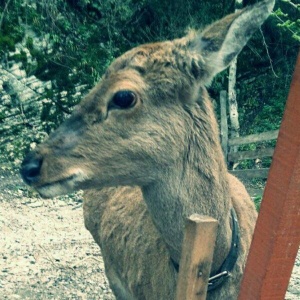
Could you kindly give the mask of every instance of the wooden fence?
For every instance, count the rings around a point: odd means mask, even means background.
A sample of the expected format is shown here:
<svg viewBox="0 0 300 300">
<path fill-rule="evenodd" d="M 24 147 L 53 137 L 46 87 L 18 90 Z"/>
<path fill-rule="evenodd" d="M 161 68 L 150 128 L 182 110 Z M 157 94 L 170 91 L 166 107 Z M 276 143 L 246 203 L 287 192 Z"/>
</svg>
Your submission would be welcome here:
<svg viewBox="0 0 300 300">
<path fill-rule="evenodd" d="M 226 106 L 227 108 L 227 95 L 226 91 L 221 91 L 220 96 L 221 118 L 221 142 L 224 155 L 228 165 L 244 160 L 255 159 L 259 158 L 272 157 L 274 152 L 274 147 L 269 147 L 256 150 L 240 151 L 242 150 L 235 151 L 239 146 L 256 143 L 264 142 L 273 140 L 277 139 L 279 130 L 270 131 L 257 134 L 251 134 L 251 135 L 233 138 L 229 138 L 228 134 L 227 113 Z M 230 170 L 230 173 L 242 179 L 261 178 L 267 178 L 269 170 L 269 168 L 256 168 L 254 169 Z"/>
</svg>

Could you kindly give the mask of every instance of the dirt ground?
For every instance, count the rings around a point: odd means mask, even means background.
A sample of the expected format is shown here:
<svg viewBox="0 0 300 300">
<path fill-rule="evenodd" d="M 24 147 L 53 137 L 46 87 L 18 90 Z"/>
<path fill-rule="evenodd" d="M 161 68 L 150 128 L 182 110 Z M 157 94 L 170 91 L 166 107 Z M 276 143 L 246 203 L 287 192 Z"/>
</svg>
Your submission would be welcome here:
<svg viewBox="0 0 300 300">
<path fill-rule="evenodd" d="M 32 300 L 39 299 L 85 299 L 94 300 L 98 299 L 109 300 L 114 299 L 105 276 L 103 262 L 99 248 L 94 242 L 89 233 L 84 227 L 82 213 L 82 199 L 80 194 L 69 197 L 63 197 L 52 200 L 44 200 L 28 191 L 18 176 L 3 171 L 0 176 L 0 299 L 28 299 Z M 298 254 L 286 299 L 291 300 L 300 299 L 300 258 Z"/>
<path fill-rule="evenodd" d="M 53 200 L 45 200 L 38 197 L 29 196 L 26 188 L 17 177 L 0 176 L 0 290 L 0 299 L 28 299 L 32 300 L 55 299 L 101 299 L 106 300 L 115 299 L 110 290 L 104 271 L 104 265 L 99 248 L 83 225 L 82 206 L 81 194 L 71 197 L 64 197 Z"/>
</svg>

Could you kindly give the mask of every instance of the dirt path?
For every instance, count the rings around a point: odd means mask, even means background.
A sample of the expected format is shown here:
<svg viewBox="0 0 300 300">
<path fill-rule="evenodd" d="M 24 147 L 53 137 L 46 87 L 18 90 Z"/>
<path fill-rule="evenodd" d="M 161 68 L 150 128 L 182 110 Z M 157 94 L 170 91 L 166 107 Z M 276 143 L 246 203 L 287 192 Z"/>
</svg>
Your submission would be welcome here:
<svg viewBox="0 0 300 300">
<path fill-rule="evenodd" d="M 0 299 L 28 299 L 32 300 L 55 299 L 86 299 L 91 300 L 102 299 L 109 300 L 114 299 L 105 276 L 103 261 L 98 247 L 94 242 L 83 224 L 81 195 L 51 200 L 44 200 L 37 197 L 29 197 L 27 190 L 18 177 L 5 174 L 0 175 Z M 300 261 L 299 256 L 296 263 L 288 292 L 286 296 L 286 300 L 293 300 L 300 299 Z"/>
<path fill-rule="evenodd" d="M 43 200 L 39 198 L 27 198 L 22 183 L 16 179 L 12 181 L 2 176 L 0 187 L 0 250 L 0 299 L 28 299 L 32 300 L 51 299 L 114 299 L 109 288 L 104 272 L 103 261 L 98 247 L 94 242 L 83 224 L 82 209 L 82 202 L 80 196 L 71 198 L 65 197 L 60 200 Z"/>
</svg>

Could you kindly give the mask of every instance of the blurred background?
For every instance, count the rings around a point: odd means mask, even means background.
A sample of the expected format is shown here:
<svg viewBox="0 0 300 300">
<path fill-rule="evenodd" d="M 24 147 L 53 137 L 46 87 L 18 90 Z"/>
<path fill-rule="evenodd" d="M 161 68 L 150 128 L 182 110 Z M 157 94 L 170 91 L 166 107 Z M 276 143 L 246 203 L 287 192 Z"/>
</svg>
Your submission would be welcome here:
<svg viewBox="0 0 300 300">
<path fill-rule="evenodd" d="M 74 107 L 82 98 L 100 79 L 108 65 L 117 57 L 129 49 L 142 43 L 171 39 L 183 36 L 189 28 L 201 29 L 206 25 L 234 11 L 238 1 L 230 0 L 93 0 L 0 0 L 0 169 L 5 170 L 12 170 L 19 166 L 24 153 L 41 141 L 69 115 Z M 274 13 L 250 41 L 238 58 L 235 90 L 237 95 L 240 135 L 245 135 L 278 129 L 284 108 L 300 43 L 300 0 L 279 0 L 275 6 Z M 216 77 L 208 91 L 215 102 L 216 112 L 219 117 L 219 91 L 228 89 L 228 69 Z M 243 1 L 243 7 L 257 1 Z M 247 162 L 243 164 L 254 164 Z"/>
</svg>

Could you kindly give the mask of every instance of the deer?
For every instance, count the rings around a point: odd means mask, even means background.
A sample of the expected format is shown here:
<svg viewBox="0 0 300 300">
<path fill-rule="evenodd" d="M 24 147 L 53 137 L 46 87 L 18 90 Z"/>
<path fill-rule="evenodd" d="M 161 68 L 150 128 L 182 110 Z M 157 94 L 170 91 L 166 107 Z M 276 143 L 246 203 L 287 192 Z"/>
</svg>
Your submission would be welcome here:
<svg viewBox="0 0 300 300">
<path fill-rule="evenodd" d="M 38 191 L 44 199 L 84 189 L 84 219 L 85 225 L 101 249 L 110 286 L 117 299 L 174 299 L 186 218 L 195 213 L 213 217 L 219 222 L 211 270 L 207 299 L 237 299 L 247 256 L 251 242 L 257 216 L 255 207 L 243 184 L 228 172 L 220 143 L 218 126 L 211 100 L 206 89 L 216 74 L 224 70 L 240 52 L 253 34 L 268 17 L 274 6 L 274 0 L 264 0 L 213 23 L 202 31 L 192 30 L 184 37 L 169 41 L 156 42 L 135 47 L 119 57 L 110 65 L 100 81 L 85 97 L 69 117 L 47 139 L 28 154 L 23 160 L 20 171 L 24 181 Z"/>
</svg>

